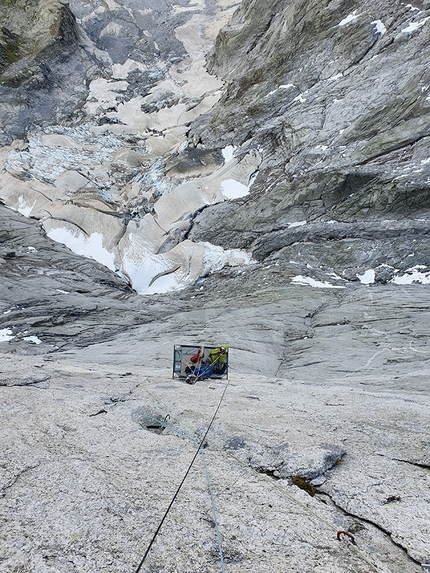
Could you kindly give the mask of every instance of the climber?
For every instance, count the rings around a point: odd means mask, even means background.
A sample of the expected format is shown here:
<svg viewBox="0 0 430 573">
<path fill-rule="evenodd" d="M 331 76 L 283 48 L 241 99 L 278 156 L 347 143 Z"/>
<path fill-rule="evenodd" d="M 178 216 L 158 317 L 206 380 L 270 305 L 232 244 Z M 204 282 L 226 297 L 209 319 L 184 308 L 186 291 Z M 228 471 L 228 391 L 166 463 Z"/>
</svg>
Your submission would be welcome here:
<svg viewBox="0 0 430 573">
<path fill-rule="evenodd" d="M 213 349 L 209 354 L 209 356 L 206 361 L 206 365 L 210 368 L 210 374 L 222 375 L 226 372 L 228 363 L 227 359 L 228 351 L 228 346 L 224 344 L 219 347 Z"/>
<path fill-rule="evenodd" d="M 185 369 L 185 373 L 189 376 L 192 375 L 194 376 L 199 370 L 202 366 L 204 358 L 204 350 L 200 347 L 197 352 L 192 356 L 190 358 L 190 363 L 187 363 L 187 365 Z"/>
<path fill-rule="evenodd" d="M 228 346 L 224 344 L 219 347 L 214 348 L 209 354 L 208 358 L 201 365 L 197 365 L 193 369 L 189 368 L 186 369 L 187 374 L 186 383 L 193 384 L 199 379 L 204 379 L 214 375 L 220 376 L 226 373 L 228 365 L 227 354 L 228 356 Z"/>
</svg>

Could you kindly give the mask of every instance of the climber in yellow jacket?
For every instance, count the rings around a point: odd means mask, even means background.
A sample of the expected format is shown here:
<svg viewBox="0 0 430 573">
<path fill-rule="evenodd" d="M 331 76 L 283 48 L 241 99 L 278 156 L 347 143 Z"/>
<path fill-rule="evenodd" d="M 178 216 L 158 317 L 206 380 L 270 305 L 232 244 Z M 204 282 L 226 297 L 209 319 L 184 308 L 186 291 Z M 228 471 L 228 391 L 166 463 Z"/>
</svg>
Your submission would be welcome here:
<svg viewBox="0 0 430 573">
<path fill-rule="evenodd" d="M 219 347 L 214 348 L 209 354 L 209 355 L 205 363 L 209 366 L 213 366 L 211 369 L 211 373 L 218 375 L 222 375 L 226 372 L 228 363 L 227 359 L 228 353 L 228 347 L 225 343 Z"/>
</svg>

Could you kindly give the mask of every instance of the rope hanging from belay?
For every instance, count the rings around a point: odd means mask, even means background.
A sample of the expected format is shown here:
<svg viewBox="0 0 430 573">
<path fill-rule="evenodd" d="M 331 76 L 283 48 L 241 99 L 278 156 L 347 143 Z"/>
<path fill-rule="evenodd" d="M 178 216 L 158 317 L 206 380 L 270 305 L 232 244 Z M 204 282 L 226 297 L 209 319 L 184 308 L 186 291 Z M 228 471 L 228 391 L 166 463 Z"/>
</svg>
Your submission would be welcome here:
<svg viewBox="0 0 430 573">
<path fill-rule="evenodd" d="M 177 489 L 164 514 L 156 530 L 153 535 L 144 555 L 135 572 L 135 573 L 139 573 L 151 549 L 153 544 L 161 529 L 163 524 L 173 505 L 192 467 L 206 440 L 208 434 L 219 410 L 229 384 L 228 380 L 212 418 L 202 438 L 199 443 L 195 453 Z M 224 573 L 224 564 L 221 545 L 218 530 L 216 526 L 221 564 L 222 573 Z M 212 492 L 209 481 L 209 486 L 211 495 L 213 511 L 215 510 L 214 506 Z M 208 476 L 206 465 L 204 461 L 206 475 Z"/>
</svg>

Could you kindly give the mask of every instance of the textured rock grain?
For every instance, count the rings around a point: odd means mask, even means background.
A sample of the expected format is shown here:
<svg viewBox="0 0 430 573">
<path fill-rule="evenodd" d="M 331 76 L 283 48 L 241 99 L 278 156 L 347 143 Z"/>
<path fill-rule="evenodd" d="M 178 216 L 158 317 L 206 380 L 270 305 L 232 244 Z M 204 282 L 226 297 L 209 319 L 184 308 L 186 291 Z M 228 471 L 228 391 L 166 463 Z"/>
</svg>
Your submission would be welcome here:
<svg viewBox="0 0 430 573">
<path fill-rule="evenodd" d="M 293 0 L 228 2 L 91 2 L 20 4 L 0 38 L 3 81 L 1 87 L 0 199 L 0 226 L 0 573 L 116 573 L 136 569 L 220 402 L 226 382 L 207 379 L 192 386 L 171 377 L 173 344 L 229 344 L 229 386 L 204 445 L 150 552 L 145 571 L 164 573 L 219 572 L 222 568 L 211 506 L 214 502 L 226 572 L 417 573 L 430 561 L 429 499 L 430 433 L 428 414 L 429 392 L 429 151 L 428 2 Z M 130 285 L 143 287 L 189 286 L 166 294 L 138 296 Z M 45 232 L 102 261 L 106 266 L 76 254 L 46 236 Z M 335 537 L 340 529 L 354 534 L 357 547 Z M 40 27 L 23 29 L 25 17 Z M 212 501 L 203 461 L 210 475 Z M 205 59 L 213 47 L 208 71 Z"/>
</svg>

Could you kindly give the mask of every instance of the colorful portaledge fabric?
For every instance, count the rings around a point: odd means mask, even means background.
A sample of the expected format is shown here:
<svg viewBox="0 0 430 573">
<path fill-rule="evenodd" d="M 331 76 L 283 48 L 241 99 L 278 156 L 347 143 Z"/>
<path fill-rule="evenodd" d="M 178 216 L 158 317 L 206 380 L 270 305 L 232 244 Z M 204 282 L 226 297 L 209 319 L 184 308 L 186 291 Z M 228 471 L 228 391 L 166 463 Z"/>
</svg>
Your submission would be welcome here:
<svg viewBox="0 0 430 573">
<path fill-rule="evenodd" d="M 173 368 L 173 378 L 177 377 L 185 380 L 191 373 L 197 377 L 212 378 L 223 378 L 228 379 L 228 347 L 225 343 L 218 346 L 174 345 Z"/>
</svg>

